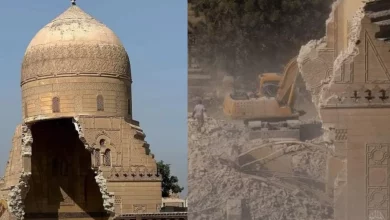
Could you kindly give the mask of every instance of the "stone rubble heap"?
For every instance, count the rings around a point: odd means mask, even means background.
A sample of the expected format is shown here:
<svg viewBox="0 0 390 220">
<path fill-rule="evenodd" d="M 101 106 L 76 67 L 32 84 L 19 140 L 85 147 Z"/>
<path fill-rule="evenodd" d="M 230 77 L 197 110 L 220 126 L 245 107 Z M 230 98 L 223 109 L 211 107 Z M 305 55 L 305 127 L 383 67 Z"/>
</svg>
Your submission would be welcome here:
<svg viewBox="0 0 390 220">
<path fill-rule="evenodd" d="M 248 141 L 248 131 L 243 125 L 207 117 L 203 129 L 198 133 L 197 128 L 197 122 L 190 118 L 188 122 L 189 166 L 188 182 L 189 186 L 189 218 L 197 220 L 209 219 L 218 220 L 226 219 L 228 201 L 242 199 L 242 219 L 298 220 L 325 220 L 332 219 L 333 213 L 331 205 L 322 201 L 298 184 L 288 182 L 284 179 L 264 174 L 261 171 L 249 174 L 242 171 L 237 162 L 238 155 L 252 147 L 262 145 L 265 140 Z M 292 161 L 293 169 L 303 175 L 309 176 L 314 179 L 322 179 L 325 172 L 324 159 L 314 149 L 305 149 L 294 154 Z"/>
<path fill-rule="evenodd" d="M 22 173 L 18 184 L 12 188 L 12 189 L 9 194 L 8 206 L 9 212 L 13 214 L 18 220 L 23 220 L 24 218 L 25 212 L 24 210 L 25 206 L 23 202 L 24 199 L 29 189 L 28 181 L 31 175 L 31 173 Z"/>
</svg>

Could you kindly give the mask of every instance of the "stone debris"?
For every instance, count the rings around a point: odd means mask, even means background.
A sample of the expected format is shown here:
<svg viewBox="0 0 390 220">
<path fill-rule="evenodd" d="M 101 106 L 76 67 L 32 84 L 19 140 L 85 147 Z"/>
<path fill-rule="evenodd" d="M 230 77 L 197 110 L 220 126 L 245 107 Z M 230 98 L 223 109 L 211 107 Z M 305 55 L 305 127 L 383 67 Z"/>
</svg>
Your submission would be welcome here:
<svg viewBox="0 0 390 220">
<path fill-rule="evenodd" d="M 332 4 L 331 9 L 332 9 L 330 14 L 327 20 L 326 21 L 326 25 L 327 25 L 332 22 L 334 22 L 334 16 L 337 8 L 340 4 L 342 0 L 337 0 Z"/>
<path fill-rule="evenodd" d="M 32 154 L 32 146 L 31 148 L 33 141 L 33 137 L 31 131 L 31 130 L 26 124 L 22 125 L 22 156 L 31 156 Z"/>
<path fill-rule="evenodd" d="M 8 211 L 19 220 L 23 220 L 25 213 L 24 208 L 25 210 L 24 200 L 29 190 L 29 186 L 28 181 L 31 175 L 31 172 L 24 172 L 20 174 L 20 175 L 18 184 L 12 187 L 8 195 L 7 203 L 8 207 Z M 22 146 L 22 157 L 30 157 L 32 154 L 32 148 L 33 138 L 31 130 L 25 123 L 22 127 L 22 138 L 21 142 Z"/>
<path fill-rule="evenodd" d="M 245 172 L 240 168 L 237 159 L 240 154 L 262 144 L 266 144 L 268 140 L 255 140 L 249 141 L 248 135 L 249 131 L 243 124 L 207 118 L 201 132 L 196 131 L 197 121 L 188 119 L 189 167 L 188 183 L 189 187 L 189 219 L 209 219 L 218 220 L 227 219 L 227 205 L 229 201 L 243 198 L 242 209 L 243 219 L 249 219 L 322 220 L 332 219 L 333 213 L 332 205 L 324 201 L 311 190 L 299 181 L 290 181 L 291 177 L 286 179 L 284 174 L 261 171 Z M 292 152 L 292 169 L 301 176 L 318 181 L 323 181 L 325 170 L 325 155 L 315 148 L 306 148 L 301 151 L 298 144 L 288 146 Z M 284 147 L 280 145 L 274 147 Z"/>
<path fill-rule="evenodd" d="M 103 202 L 103 206 L 106 211 L 110 213 L 115 213 L 114 207 L 114 203 L 115 201 L 114 196 L 112 193 L 108 192 L 107 186 L 107 182 L 103 175 L 104 174 L 100 171 L 97 171 L 97 175 L 95 177 L 96 183 L 98 184 L 100 191 L 102 195 Z"/>
<path fill-rule="evenodd" d="M 349 35 L 347 48 L 339 53 L 339 54 L 332 63 L 332 68 L 330 76 L 325 78 L 320 78 L 315 71 L 308 72 L 303 69 L 303 64 L 306 59 L 315 59 L 318 55 L 318 51 L 327 47 L 326 37 L 319 40 L 311 40 L 306 45 L 302 46 L 297 59 L 298 64 L 301 74 L 304 79 L 306 88 L 309 90 L 312 96 L 312 101 L 318 111 L 321 105 L 326 105 L 328 101 L 335 97 L 335 95 L 331 95 L 328 91 L 330 87 L 334 84 L 336 77 L 340 75 L 340 70 L 342 67 L 343 63 L 359 54 L 358 44 L 361 31 L 361 22 L 365 15 L 364 8 L 364 4 L 356 13 L 350 23 Z M 332 4 L 332 11 L 326 23 L 327 25 L 331 22 L 333 22 L 333 16 L 337 7 L 340 3 L 340 0 L 337 1 Z"/>
<path fill-rule="evenodd" d="M 9 197 L 7 203 L 9 212 L 19 220 L 23 220 L 24 219 L 25 211 L 24 212 L 25 207 L 24 202 L 23 202 L 26 195 L 29 190 L 29 188 L 28 181 L 31 175 L 31 173 L 22 173 L 18 184 L 12 188 L 8 196 Z"/>
<path fill-rule="evenodd" d="M 72 121 L 75 127 L 75 130 L 78 132 L 80 141 L 84 144 L 86 150 L 91 151 L 93 150 L 93 148 L 89 146 L 89 145 L 86 140 L 85 137 L 82 127 L 79 121 L 79 117 L 74 117 Z"/>
<path fill-rule="evenodd" d="M 104 209 L 109 213 L 115 213 L 114 207 L 114 203 L 115 201 L 114 196 L 112 193 L 108 192 L 107 186 L 107 182 L 103 175 L 103 172 L 102 172 L 98 170 L 96 175 L 95 178 L 97 184 L 98 184 L 101 194 L 102 194 L 103 204 Z M 75 128 L 79 135 L 79 139 L 81 140 L 85 147 L 85 149 L 91 152 L 93 151 L 93 148 L 89 146 L 85 138 L 83 130 L 78 117 L 74 117 L 73 119 L 73 123 L 75 127 Z"/>
</svg>

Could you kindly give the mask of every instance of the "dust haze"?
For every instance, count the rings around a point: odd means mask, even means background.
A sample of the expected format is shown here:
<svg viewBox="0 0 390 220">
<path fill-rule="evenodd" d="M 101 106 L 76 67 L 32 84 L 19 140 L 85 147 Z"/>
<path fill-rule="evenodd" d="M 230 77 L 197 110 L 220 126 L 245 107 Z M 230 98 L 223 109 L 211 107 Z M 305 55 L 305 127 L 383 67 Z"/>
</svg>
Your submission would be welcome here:
<svg viewBox="0 0 390 220">
<path fill-rule="evenodd" d="M 335 2 L 329 2 L 322 12 L 326 15 L 321 19 L 308 21 L 307 31 L 313 31 L 312 26 L 317 26 L 315 33 L 295 35 L 296 39 L 288 46 L 282 43 L 276 45 L 272 39 L 264 43 L 264 48 L 271 47 L 274 52 L 267 54 L 266 50 L 255 53 L 249 49 L 247 56 L 223 54 L 219 46 L 203 44 L 209 33 L 201 32 L 207 30 L 207 22 L 219 16 L 215 4 L 213 9 L 203 4 L 195 6 L 189 4 L 189 50 L 188 95 L 189 199 L 189 219 L 225 219 L 326 220 L 343 219 L 347 216 L 354 216 L 358 219 L 385 219 L 385 214 L 369 207 L 362 209 L 359 215 L 346 208 L 347 167 L 347 156 L 341 152 L 349 139 L 345 121 L 334 119 L 338 113 L 337 109 L 347 109 L 343 114 L 348 115 L 347 110 L 351 108 L 366 108 L 371 105 L 371 90 L 376 85 L 348 81 L 347 73 L 354 71 L 353 60 L 358 58 L 365 46 L 361 44 L 363 29 L 374 36 L 375 45 L 383 45 L 384 36 L 380 38 L 374 32 L 389 24 L 378 20 L 389 13 L 380 12 L 381 4 L 386 5 L 381 0 L 367 2 L 346 0 L 339 0 Z M 201 103 L 207 110 L 203 124 L 199 127 L 199 119 L 191 114 L 195 105 Z M 240 48 L 259 48 L 259 43 L 255 41 L 254 45 L 238 46 Z M 216 37 L 211 40 L 216 44 L 232 38 L 226 35 L 220 42 Z M 280 27 L 279 34 L 285 34 L 290 31 L 287 26 L 285 31 Z M 369 95 L 364 97 L 355 95 L 364 91 Z M 374 92 L 385 91 L 377 86 Z M 214 15 L 210 16 L 211 10 L 216 10 Z M 384 96 L 376 101 L 384 102 Z M 278 40 L 271 32 L 271 38 Z M 378 69 L 368 69 L 374 73 Z M 223 33 L 222 29 L 214 32 Z M 357 99 L 364 99 L 363 103 Z"/>
</svg>

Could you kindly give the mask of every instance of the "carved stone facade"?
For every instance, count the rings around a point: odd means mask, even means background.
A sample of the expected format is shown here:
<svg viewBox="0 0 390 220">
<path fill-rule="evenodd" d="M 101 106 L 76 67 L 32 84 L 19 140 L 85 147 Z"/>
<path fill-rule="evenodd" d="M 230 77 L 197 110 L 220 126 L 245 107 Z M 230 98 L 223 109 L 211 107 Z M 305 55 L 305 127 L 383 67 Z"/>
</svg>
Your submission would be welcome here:
<svg viewBox="0 0 390 220">
<path fill-rule="evenodd" d="M 22 66 L 21 83 L 22 90 L 23 122 L 16 130 L 4 178 L 0 183 L 0 201 L 5 201 L 9 204 L 6 211 L 0 208 L 0 216 L 5 213 L 10 214 L 9 219 L 48 219 L 110 219 L 123 213 L 135 213 L 156 212 L 156 206 L 161 204 L 161 178 L 157 171 L 156 161 L 151 153 L 144 134 L 137 121 L 132 119 L 131 81 L 130 62 L 125 49 L 114 33 L 107 27 L 84 12 L 75 4 L 38 32 L 31 42 L 26 51 Z"/>
<path fill-rule="evenodd" d="M 35 80 L 46 78 L 55 78 L 59 76 L 103 76 L 117 78 L 130 79 L 130 66 L 129 59 L 125 50 L 122 46 L 112 45 L 106 45 L 100 46 L 97 44 L 88 45 L 84 43 L 74 43 L 60 45 L 56 44 L 48 46 L 46 45 L 40 45 L 32 46 L 25 55 L 22 66 L 22 84 Z"/>
<path fill-rule="evenodd" d="M 310 51 L 301 51 L 300 67 L 304 78 L 307 77 L 307 86 L 311 91 L 320 113 L 323 124 L 330 136 L 330 140 L 334 146 L 334 154 L 328 157 L 327 191 L 334 199 L 335 214 L 334 219 L 342 220 L 390 219 L 389 204 L 390 197 L 388 179 L 389 155 L 390 105 L 389 99 L 390 89 L 390 76 L 389 72 L 390 64 L 390 44 L 384 41 L 389 38 L 378 35 L 385 33 L 388 28 L 389 18 L 385 16 L 390 8 L 388 1 L 379 0 L 366 3 L 362 1 L 344 0 L 335 4 L 331 16 L 328 21 L 327 34 L 323 44 L 313 46 Z M 327 65 L 318 70 L 312 67 L 319 63 L 314 60 L 310 60 L 310 54 L 324 55 Z M 326 55 L 323 49 L 336 52 Z M 320 75 L 315 73 L 323 71 Z"/>
</svg>

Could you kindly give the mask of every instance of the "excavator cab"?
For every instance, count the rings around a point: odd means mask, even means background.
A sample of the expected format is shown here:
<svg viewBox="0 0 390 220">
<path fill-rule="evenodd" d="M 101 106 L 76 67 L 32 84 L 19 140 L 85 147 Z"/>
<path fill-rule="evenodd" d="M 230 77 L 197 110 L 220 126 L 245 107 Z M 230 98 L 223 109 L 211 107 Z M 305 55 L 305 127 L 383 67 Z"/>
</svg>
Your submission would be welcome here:
<svg viewBox="0 0 390 220">
<path fill-rule="evenodd" d="M 269 121 L 267 120 L 277 121 L 297 118 L 299 114 L 294 113 L 292 109 L 292 105 L 294 97 L 293 96 L 295 88 L 295 82 L 299 73 L 296 61 L 296 57 L 287 64 L 283 75 L 275 73 L 267 73 L 261 74 L 258 78 L 258 90 L 254 96 L 250 96 L 245 94 L 238 95 L 234 94 L 229 94 L 225 96 L 224 104 L 223 108 L 225 115 L 232 119 L 241 119 L 247 121 L 256 120 Z"/>
<path fill-rule="evenodd" d="M 280 82 L 283 78 L 282 75 L 275 73 L 263 73 L 265 74 L 260 74 L 258 77 L 258 91 L 257 95 L 260 97 L 264 96 L 268 97 L 272 97 L 276 96 L 277 90 L 279 86 Z"/>
</svg>

